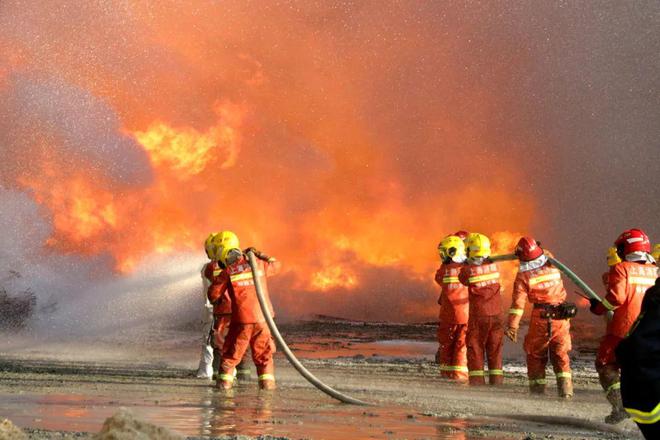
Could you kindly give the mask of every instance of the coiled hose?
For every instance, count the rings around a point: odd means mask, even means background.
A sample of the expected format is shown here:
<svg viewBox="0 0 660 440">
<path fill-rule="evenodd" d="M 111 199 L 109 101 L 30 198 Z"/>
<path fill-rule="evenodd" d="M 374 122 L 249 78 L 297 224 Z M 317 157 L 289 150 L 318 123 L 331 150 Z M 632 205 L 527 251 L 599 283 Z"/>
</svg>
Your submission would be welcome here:
<svg viewBox="0 0 660 440">
<path fill-rule="evenodd" d="M 318 389 L 333 398 L 345 403 L 357 405 L 373 405 L 371 404 L 344 394 L 323 383 L 304 367 L 291 351 L 279 331 L 271 315 L 264 296 L 260 279 L 258 273 L 256 258 L 252 250 L 248 250 L 247 254 L 253 277 L 258 300 L 263 314 L 269 328 L 288 360 L 293 366 L 304 378 Z"/>
</svg>

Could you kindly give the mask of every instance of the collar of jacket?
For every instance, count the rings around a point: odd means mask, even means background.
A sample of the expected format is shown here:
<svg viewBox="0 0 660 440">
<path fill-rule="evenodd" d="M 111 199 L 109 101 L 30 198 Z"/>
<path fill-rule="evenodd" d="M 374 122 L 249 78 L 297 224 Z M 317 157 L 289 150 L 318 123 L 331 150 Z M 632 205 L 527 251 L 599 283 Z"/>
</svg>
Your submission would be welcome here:
<svg viewBox="0 0 660 440">
<path fill-rule="evenodd" d="M 625 260 L 631 262 L 642 262 L 650 264 L 656 263 L 655 259 L 649 253 L 640 251 L 630 253 L 625 256 Z"/>
<path fill-rule="evenodd" d="M 521 261 L 519 267 L 519 272 L 525 272 L 539 268 L 546 264 L 548 260 L 547 256 L 544 254 L 535 259 L 528 261 Z"/>
</svg>

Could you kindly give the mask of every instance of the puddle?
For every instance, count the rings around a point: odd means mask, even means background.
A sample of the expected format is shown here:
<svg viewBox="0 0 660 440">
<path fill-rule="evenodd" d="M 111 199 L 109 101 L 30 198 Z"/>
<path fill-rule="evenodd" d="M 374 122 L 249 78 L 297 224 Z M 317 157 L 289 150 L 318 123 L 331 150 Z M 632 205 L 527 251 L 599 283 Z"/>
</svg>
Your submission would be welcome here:
<svg viewBox="0 0 660 440">
<path fill-rule="evenodd" d="M 437 342 L 399 339 L 368 342 L 339 342 L 334 340 L 319 338 L 310 338 L 306 341 L 292 343 L 291 348 L 298 357 L 305 359 L 327 359 L 345 357 L 368 357 L 391 358 L 433 359 L 437 350 Z"/>
<path fill-rule="evenodd" d="M 239 434 L 255 436 L 264 435 L 334 440 L 349 438 L 432 438 L 457 440 L 475 438 L 463 431 L 468 425 L 468 421 L 461 419 L 440 419 L 397 407 L 358 407 L 329 402 L 319 403 L 318 396 L 304 392 L 292 399 L 290 394 L 262 395 L 252 386 L 237 391 L 236 395 L 231 397 L 207 387 L 196 387 L 173 396 L 152 394 L 147 397 L 131 396 L 131 391 L 120 396 L 100 393 L 96 394 L 0 394 L 0 413 L 19 426 L 64 431 L 98 432 L 104 420 L 122 407 L 126 407 L 139 417 L 153 423 L 167 427 L 187 436 L 202 437 Z"/>
</svg>

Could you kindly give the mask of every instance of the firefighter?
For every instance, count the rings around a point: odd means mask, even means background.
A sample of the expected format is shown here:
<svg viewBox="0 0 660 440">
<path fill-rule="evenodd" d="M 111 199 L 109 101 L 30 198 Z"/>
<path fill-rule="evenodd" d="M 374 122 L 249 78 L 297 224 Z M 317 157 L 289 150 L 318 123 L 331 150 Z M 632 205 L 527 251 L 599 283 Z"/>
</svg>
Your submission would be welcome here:
<svg viewBox="0 0 660 440">
<path fill-rule="evenodd" d="M 652 288 L 647 291 L 642 302 L 640 315 L 627 337 L 621 341 L 616 350 L 616 357 L 621 369 L 621 393 L 624 408 L 637 424 L 646 439 L 660 439 L 660 277 Z"/>
<path fill-rule="evenodd" d="M 201 322 L 202 326 L 203 340 L 202 349 L 197 374 L 198 378 L 212 379 L 214 370 L 213 362 L 215 358 L 214 355 L 219 357 L 219 353 L 214 352 L 213 342 L 214 314 L 214 308 L 209 301 L 207 295 L 208 288 L 212 281 L 212 277 L 220 273 L 220 269 L 214 255 L 213 239 L 218 233 L 211 233 L 206 239 L 204 244 L 206 255 L 210 261 L 204 265 L 201 271 L 203 286 L 205 304 L 202 313 L 202 318 Z"/>
<path fill-rule="evenodd" d="M 638 229 L 631 229 L 622 233 L 614 243 L 617 249 L 617 253 L 622 262 L 612 266 L 609 271 L 607 291 L 602 303 L 591 299 L 591 312 L 601 316 L 609 311 L 613 311 L 613 318 L 608 322 L 605 336 L 601 341 L 595 364 L 601 385 L 605 391 L 607 399 L 612 406 L 612 411 L 605 419 L 606 423 L 615 424 L 628 417 L 621 402 L 620 383 L 620 370 L 615 355 L 615 350 L 620 341 L 624 338 L 639 315 L 644 292 L 653 285 L 657 276 L 657 268 L 650 253 L 651 249 L 648 237 L 644 232 Z"/>
<path fill-rule="evenodd" d="M 238 237 L 232 232 L 224 231 L 219 234 L 217 253 L 218 259 L 226 266 L 209 289 L 208 297 L 212 304 L 222 304 L 224 296 L 228 295 L 231 302 L 231 322 L 222 349 L 222 359 L 217 386 L 226 390 L 232 388 L 237 367 L 249 346 L 252 352 L 252 358 L 257 370 L 260 388 L 267 390 L 275 389 L 275 384 L 273 355 L 275 351 L 275 344 L 260 308 L 254 284 L 253 274 L 246 255 L 240 250 Z M 275 260 L 249 247 L 258 258 L 257 275 L 261 277 L 261 282 L 270 312 L 274 315 L 267 288 L 266 278 L 279 272 L 280 263 Z"/>
<path fill-rule="evenodd" d="M 435 276 L 435 280 L 441 287 L 441 293 L 438 302 L 440 306 L 439 321 L 437 335 L 439 346 L 436 359 L 440 365 L 441 376 L 467 383 L 468 376 L 466 338 L 468 318 L 468 289 L 459 280 L 459 273 L 466 259 L 464 242 L 460 237 L 452 235 L 444 238 L 438 247 L 439 252 L 442 263 Z"/>
<path fill-rule="evenodd" d="M 558 395 L 563 398 L 571 398 L 573 394 L 572 380 L 568 353 L 571 349 L 569 314 L 576 310 L 576 306 L 565 303 L 567 294 L 563 284 L 560 271 L 549 262 L 548 258 L 538 243 L 532 237 L 521 237 L 515 249 L 515 254 L 520 261 L 519 269 L 513 285 L 512 305 L 509 311 L 508 325 L 505 335 L 516 343 L 520 323 L 527 297 L 533 306 L 529 329 L 524 342 L 524 348 L 527 355 L 527 364 L 530 392 L 544 394 L 546 386 L 545 370 L 549 357 L 557 379 Z"/>
<path fill-rule="evenodd" d="M 474 385 L 485 385 L 484 354 L 487 356 L 489 383 L 493 385 L 503 384 L 502 355 L 503 328 L 501 318 L 502 310 L 500 276 L 497 265 L 489 259 L 490 253 L 490 240 L 484 234 L 472 233 L 467 237 L 467 263 L 461 270 L 459 274 L 459 281 L 468 287 L 469 297 L 469 315 L 467 335 L 467 349 L 469 384 Z"/>
</svg>

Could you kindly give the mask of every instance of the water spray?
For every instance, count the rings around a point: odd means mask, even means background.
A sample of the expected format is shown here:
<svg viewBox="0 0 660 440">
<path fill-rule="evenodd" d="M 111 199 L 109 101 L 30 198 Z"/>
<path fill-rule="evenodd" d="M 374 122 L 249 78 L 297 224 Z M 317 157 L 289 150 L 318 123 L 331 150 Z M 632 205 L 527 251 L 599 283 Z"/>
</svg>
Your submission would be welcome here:
<svg viewBox="0 0 660 440">
<path fill-rule="evenodd" d="M 258 272 L 255 254 L 250 249 L 247 254 L 253 277 L 258 300 L 263 314 L 269 328 L 288 360 L 293 366 L 304 378 L 318 389 L 333 398 L 345 403 L 359 405 L 373 405 L 371 404 L 344 394 L 323 383 L 303 366 L 291 351 L 279 331 L 271 315 L 264 296 Z"/>
</svg>

